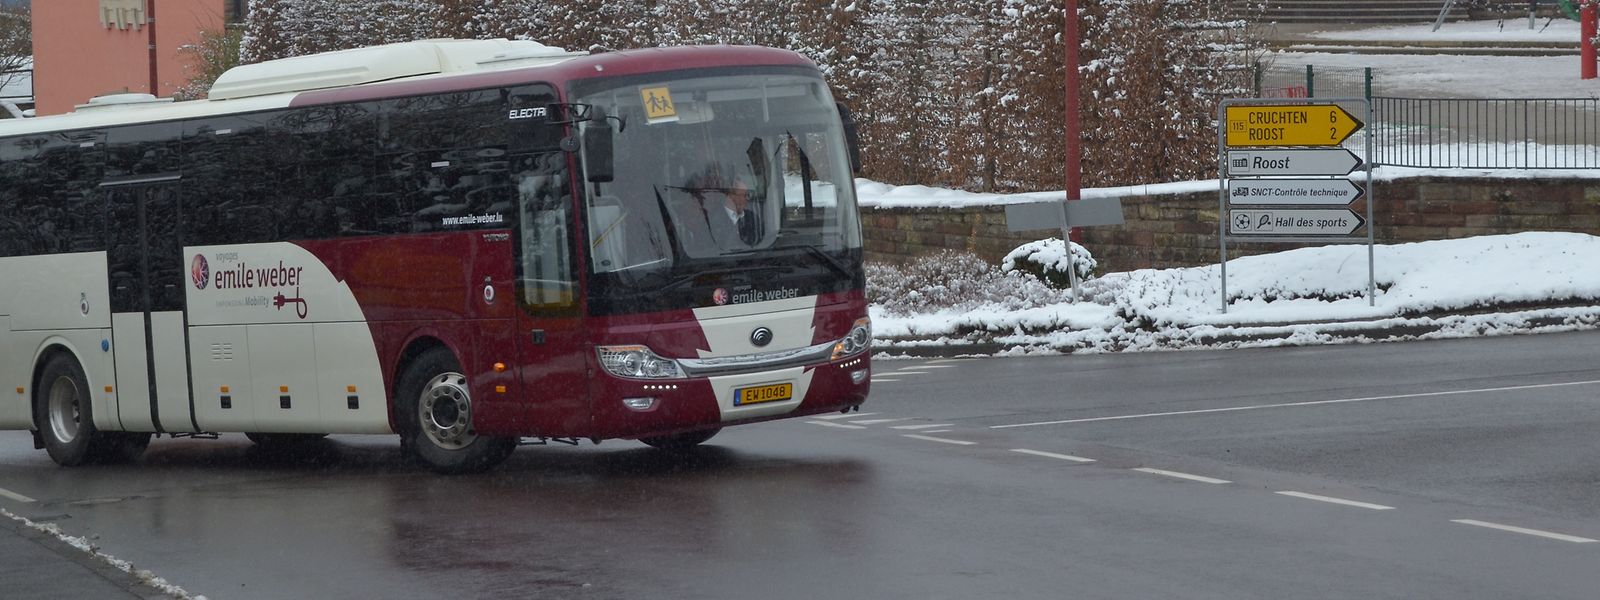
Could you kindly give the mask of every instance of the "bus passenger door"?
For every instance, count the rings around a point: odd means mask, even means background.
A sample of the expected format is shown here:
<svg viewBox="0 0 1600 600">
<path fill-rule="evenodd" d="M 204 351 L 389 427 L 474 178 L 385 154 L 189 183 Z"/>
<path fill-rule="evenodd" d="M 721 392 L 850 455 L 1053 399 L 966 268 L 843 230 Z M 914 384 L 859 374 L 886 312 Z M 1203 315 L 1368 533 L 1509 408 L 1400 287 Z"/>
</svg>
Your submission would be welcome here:
<svg viewBox="0 0 1600 600">
<path fill-rule="evenodd" d="M 110 216 L 108 258 L 116 382 L 115 399 L 122 426 L 128 431 L 197 432 L 190 397 L 184 298 L 185 273 L 183 264 L 176 176 L 123 185 L 102 185 L 108 195 Z"/>
</svg>

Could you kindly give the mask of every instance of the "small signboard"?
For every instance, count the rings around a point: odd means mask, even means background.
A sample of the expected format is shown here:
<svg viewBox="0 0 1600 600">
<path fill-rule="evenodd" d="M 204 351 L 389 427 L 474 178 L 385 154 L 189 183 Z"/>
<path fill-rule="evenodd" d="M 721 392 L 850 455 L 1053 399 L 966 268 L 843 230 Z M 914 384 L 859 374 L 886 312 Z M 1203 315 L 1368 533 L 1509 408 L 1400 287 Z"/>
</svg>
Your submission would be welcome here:
<svg viewBox="0 0 1600 600">
<path fill-rule="evenodd" d="M 1015 204 L 1006 204 L 1005 211 L 1008 231 L 1014 232 L 1123 224 L 1124 220 L 1120 199 L 1112 197 L 1066 201 L 1065 206 L 1065 223 L 1063 223 L 1063 203 L 1058 201 Z"/>
<path fill-rule="evenodd" d="M 1230 234 L 1258 236 L 1265 235 L 1308 235 L 1347 236 L 1363 226 L 1365 222 L 1361 216 L 1348 209 L 1251 209 L 1232 211 L 1230 217 Z"/>
<path fill-rule="evenodd" d="M 1278 176 L 1346 176 L 1363 164 L 1362 160 L 1349 150 L 1342 148 L 1320 148 L 1298 149 L 1275 148 L 1255 150 L 1232 150 L 1228 152 L 1227 173 L 1231 177 Z"/>
<path fill-rule="evenodd" d="M 1337 104 L 1319 104 L 1315 105 L 1234 105 L 1225 107 L 1225 144 L 1229 147 L 1300 146 L 1338 146 L 1363 126 L 1362 122 Z"/>
<path fill-rule="evenodd" d="M 668 86 L 640 88 L 641 101 L 644 108 L 647 123 L 652 124 L 678 121 L 679 117 Z"/>
<path fill-rule="evenodd" d="M 1349 179 L 1229 179 L 1228 204 L 1233 205 L 1300 205 L 1341 206 L 1349 204 L 1362 196 L 1363 190 Z"/>
</svg>

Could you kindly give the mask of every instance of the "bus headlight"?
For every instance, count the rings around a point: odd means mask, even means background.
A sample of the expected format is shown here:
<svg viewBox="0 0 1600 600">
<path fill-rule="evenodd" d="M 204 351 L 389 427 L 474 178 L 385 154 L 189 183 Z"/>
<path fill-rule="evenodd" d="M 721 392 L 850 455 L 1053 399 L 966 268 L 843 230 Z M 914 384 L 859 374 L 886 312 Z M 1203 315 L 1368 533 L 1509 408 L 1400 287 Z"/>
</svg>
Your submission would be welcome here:
<svg viewBox="0 0 1600 600">
<path fill-rule="evenodd" d="M 597 350 L 601 365 L 611 375 L 628 378 L 655 379 L 682 378 L 683 373 L 676 361 L 658 356 L 645 346 L 633 345 L 629 346 L 600 346 Z"/>
<path fill-rule="evenodd" d="M 850 332 L 847 336 L 835 343 L 832 355 L 830 360 L 836 360 L 868 350 L 871 345 L 871 331 L 870 318 L 863 317 L 855 322 Z"/>
</svg>

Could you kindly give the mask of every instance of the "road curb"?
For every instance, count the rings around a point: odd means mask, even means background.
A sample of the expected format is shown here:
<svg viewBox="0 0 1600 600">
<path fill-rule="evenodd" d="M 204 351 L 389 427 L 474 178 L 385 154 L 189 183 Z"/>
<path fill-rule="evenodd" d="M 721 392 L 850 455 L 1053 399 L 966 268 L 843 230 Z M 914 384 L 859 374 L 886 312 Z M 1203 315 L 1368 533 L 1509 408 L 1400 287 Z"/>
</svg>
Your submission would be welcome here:
<svg viewBox="0 0 1600 600">
<path fill-rule="evenodd" d="M 133 597 L 145 600 L 172 600 L 173 596 L 150 585 L 132 574 L 117 568 L 109 563 L 46 532 L 30 526 L 18 517 L 0 514 L 0 528 L 39 546 L 63 560 L 83 567 Z"/>
<path fill-rule="evenodd" d="M 1176 329 L 1172 338 L 1183 342 L 1160 346 L 1162 350 L 1198 349 L 1283 340 L 1304 336 L 1382 342 L 1416 338 L 1460 326 L 1459 320 L 1477 316 L 1504 315 L 1518 327 L 1530 329 L 1556 327 L 1586 321 L 1572 315 L 1518 315 L 1524 313 L 1558 309 L 1587 309 L 1600 316 L 1600 305 L 1589 303 L 1552 303 L 1538 306 L 1505 306 L 1474 311 L 1436 312 L 1391 318 L 1333 321 L 1264 323 L 1226 327 L 1195 326 Z M 992 332 L 974 331 L 962 334 L 933 337 L 903 337 L 874 340 L 874 355 L 881 358 L 946 358 L 1039 352 L 1075 353 L 1082 348 L 1054 345 L 1047 342 L 1000 342 Z M 1599 321 L 1587 325 L 1600 327 Z M 1038 335 L 1051 332 L 1029 332 Z"/>
</svg>

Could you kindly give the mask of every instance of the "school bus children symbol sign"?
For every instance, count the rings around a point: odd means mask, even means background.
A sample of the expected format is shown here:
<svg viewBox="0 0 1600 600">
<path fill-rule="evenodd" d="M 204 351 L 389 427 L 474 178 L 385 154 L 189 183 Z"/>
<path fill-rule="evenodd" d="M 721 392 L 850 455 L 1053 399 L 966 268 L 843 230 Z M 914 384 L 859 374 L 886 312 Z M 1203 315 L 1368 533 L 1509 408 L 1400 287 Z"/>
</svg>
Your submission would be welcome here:
<svg viewBox="0 0 1600 600">
<path fill-rule="evenodd" d="M 678 121 L 678 115 L 668 86 L 640 88 L 641 100 L 646 116 L 646 123 L 653 124 Z"/>
</svg>

